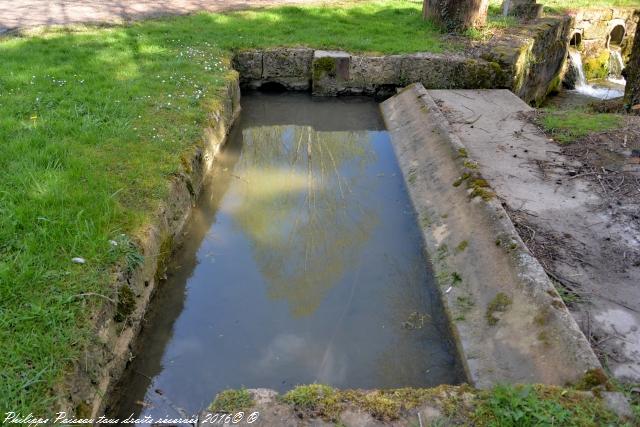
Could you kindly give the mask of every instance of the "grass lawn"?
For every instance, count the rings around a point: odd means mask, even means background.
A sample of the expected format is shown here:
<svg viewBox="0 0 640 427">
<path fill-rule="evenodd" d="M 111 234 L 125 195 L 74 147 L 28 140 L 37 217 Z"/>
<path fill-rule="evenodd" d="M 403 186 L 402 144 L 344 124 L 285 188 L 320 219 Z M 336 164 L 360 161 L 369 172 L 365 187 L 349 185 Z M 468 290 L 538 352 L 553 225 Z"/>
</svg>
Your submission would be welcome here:
<svg viewBox="0 0 640 427">
<path fill-rule="evenodd" d="M 383 0 L 337 7 L 290 7 L 223 14 L 204 14 L 137 23 L 126 27 L 53 30 L 0 41 L 0 283 L 0 413 L 10 410 L 45 415 L 52 409 L 53 386 L 60 381 L 71 362 L 79 358 L 92 335 L 90 315 L 105 299 L 81 294 L 94 293 L 115 298 L 110 268 L 125 256 L 136 261 L 135 235 L 165 195 L 169 177 L 181 169 L 180 157 L 201 139 L 201 133 L 229 74 L 229 49 L 283 45 L 310 45 L 315 47 L 384 52 L 440 51 L 444 49 L 438 32 L 420 19 L 420 1 Z M 74 256 L 86 259 L 85 265 L 71 262 Z M 109 240 L 121 243 L 114 247 Z"/>
<path fill-rule="evenodd" d="M 618 128 L 622 125 L 624 117 L 618 114 L 600 113 L 592 113 L 579 110 L 570 110 L 566 111 L 554 110 L 543 111 L 543 113 L 539 119 L 540 124 L 548 134 L 552 135 L 555 140 L 562 144 L 571 143 L 591 133 L 598 132 L 603 132 Z"/>
</svg>

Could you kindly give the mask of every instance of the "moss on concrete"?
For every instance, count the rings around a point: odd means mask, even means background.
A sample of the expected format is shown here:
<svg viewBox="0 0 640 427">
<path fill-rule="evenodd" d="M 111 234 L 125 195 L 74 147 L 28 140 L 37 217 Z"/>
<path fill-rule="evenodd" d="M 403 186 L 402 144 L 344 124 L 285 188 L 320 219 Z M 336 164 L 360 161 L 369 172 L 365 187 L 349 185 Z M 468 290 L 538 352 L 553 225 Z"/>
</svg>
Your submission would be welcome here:
<svg viewBox="0 0 640 427">
<path fill-rule="evenodd" d="M 213 412 L 220 413 L 220 412 L 231 413 L 248 410 L 252 408 L 254 404 L 254 402 L 248 390 L 244 389 L 235 390 L 231 389 L 227 389 L 217 394 L 215 399 L 208 408 Z"/>
<path fill-rule="evenodd" d="M 495 195 L 491 190 L 488 183 L 485 179 L 477 178 L 472 180 L 468 181 L 469 189 L 471 189 L 470 198 L 481 197 L 485 202 L 491 200 Z"/>
<path fill-rule="evenodd" d="M 340 390 L 321 384 L 297 386 L 279 399 L 292 406 L 299 418 L 320 418 L 339 423 L 341 413 L 348 407 L 354 407 L 367 413 L 378 420 L 388 422 L 399 419 L 405 412 L 415 408 L 428 401 L 454 395 L 453 390 L 462 392 L 473 389 L 465 385 L 456 387 L 445 385 L 430 389 L 408 388 L 366 391 L 362 390 Z M 445 413 L 455 414 L 458 408 L 454 398 L 444 404 Z"/>
<path fill-rule="evenodd" d="M 588 80 L 597 79 L 604 79 L 608 77 L 609 73 L 609 62 L 610 54 L 608 50 L 602 50 L 594 55 L 583 58 L 583 64 L 585 75 Z"/>
<path fill-rule="evenodd" d="M 372 421 L 368 415 L 385 424 L 396 423 L 401 425 L 504 426 L 525 426 L 552 425 L 575 426 L 624 425 L 618 417 L 606 408 L 600 399 L 593 395 L 568 388 L 540 385 L 528 385 L 520 386 L 500 385 L 488 390 L 477 390 L 467 385 L 456 386 L 442 385 L 431 389 L 415 388 L 406 388 L 386 390 L 340 390 L 321 384 L 299 386 L 284 395 L 264 403 L 256 403 L 254 409 L 260 411 L 262 417 L 274 416 L 277 420 L 285 420 L 289 405 L 294 412 L 300 425 L 323 425 L 328 422 L 338 425 L 346 425 L 342 415 L 349 410 L 350 425 L 354 423 L 353 414 L 358 414 L 359 423 L 370 425 Z M 237 394 L 229 394 L 232 401 L 236 400 Z M 418 423 L 417 411 L 421 411 L 422 416 Z M 211 410 L 219 410 L 217 406 L 212 405 Z"/>
<path fill-rule="evenodd" d="M 313 77 L 314 81 L 317 81 L 325 75 L 327 75 L 332 78 L 336 76 L 336 63 L 335 58 L 329 57 L 321 57 L 314 60 L 313 65 Z"/>
<path fill-rule="evenodd" d="M 612 389 L 612 387 L 608 376 L 601 368 L 597 368 L 588 370 L 580 380 L 574 385 L 577 390 L 591 390 L 597 387 L 605 388 L 603 389 L 608 390 Z"/>
<path fill-rule="evenodd" d="M 456 251 L 459 253 L 465 251 L 469 244 L 470 243 L 466 240 L 462 240 L 456 248 Z"/>
<path fill-rule="evenodd" d="M 501 312 L 505 312 L 512 303 L 511 298 L 504 293 L 500 292 L 494 298 L 489 304 L 486 311 L 485 317 L 489 325 L 494 325 L 498 323 L 499 319 L 496 315 L 496 313 Z"/>
</svg>

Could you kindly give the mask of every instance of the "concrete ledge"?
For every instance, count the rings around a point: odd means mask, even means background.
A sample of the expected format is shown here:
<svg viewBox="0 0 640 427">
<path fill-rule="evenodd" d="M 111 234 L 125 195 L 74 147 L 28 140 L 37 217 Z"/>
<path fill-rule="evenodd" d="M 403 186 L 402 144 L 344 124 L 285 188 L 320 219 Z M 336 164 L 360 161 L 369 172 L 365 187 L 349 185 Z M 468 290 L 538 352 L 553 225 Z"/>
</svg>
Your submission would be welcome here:
<svg viewBox="0 0 640 427">
<path fill-rule="evenodd" d="M 589 369 L 601 369 L 599 361 L 537 260 L 528 252 L 505 211 L 481 176 L 476 163 L 472 160 L 432 98 L 422 85 L 415 83 L 383 103 L 381 107 L 412 201 L 422 224 L 427 250 L 431 256 L 443 299 L 469 380 L 478 388 L 487 388 L 499 382 L 522 383 L 566 384 L 580 380 Z"/>
</svg>

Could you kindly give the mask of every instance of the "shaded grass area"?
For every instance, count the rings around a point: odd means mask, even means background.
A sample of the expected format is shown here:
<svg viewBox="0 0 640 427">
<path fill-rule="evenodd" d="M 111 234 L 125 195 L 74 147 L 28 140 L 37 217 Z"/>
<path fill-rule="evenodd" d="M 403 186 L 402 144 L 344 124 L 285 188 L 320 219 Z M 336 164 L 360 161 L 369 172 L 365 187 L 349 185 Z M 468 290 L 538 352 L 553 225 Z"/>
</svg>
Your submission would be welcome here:
<svg viewBox="0 0 640 427">
<path fill-rule="evenodd" d="M 420 2 L 389 0 L 341 7 L 290 7 L 223 14 L 202 14 L 137 23 L 127 27 L 58 29 L 0 41 L 0 93 L 0 412 L 7 410 L 48 414 L 53 408 L 57 385 L 73 361 L 79 360 L 92 337 L 92 314 L 99 305 L 118 299 L 112 275 L 115 263 L 141 263 L 135 236 L 167 194 L 167 182 L 182 169 L 181 158 L 202 141 L 202 130 L 212 120 L 207 113 L 217 109 L 221 89 L 230 75 L 229 49 L 283 45 L 306 45 L 362 51 L 399 52 L 443 50 L 439 33 L 420 19 Z M 84 258 L 85 264 L 71 262 L 74 257 Z"/>
<path fill-rule="evenodd" d="M 615 129 L 622 125 L 624 119 L 621 115 L 606 113 L 594 113 L 578 110 L 559 111 L 553 110 L 542 111 L 537 120 L 547 134 L 551 135 L 555 140 L 562 144 L 571 143 L 594 132 L 603 132 Z"/>
</svg>

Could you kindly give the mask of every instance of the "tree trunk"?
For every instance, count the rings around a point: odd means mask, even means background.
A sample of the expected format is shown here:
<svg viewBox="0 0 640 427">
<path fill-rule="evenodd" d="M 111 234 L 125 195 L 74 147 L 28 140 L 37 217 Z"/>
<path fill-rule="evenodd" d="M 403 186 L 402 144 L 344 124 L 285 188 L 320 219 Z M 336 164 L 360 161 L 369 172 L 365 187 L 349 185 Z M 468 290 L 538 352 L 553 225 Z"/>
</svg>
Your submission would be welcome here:
<svg viewBox="0 0 640 427">
<path fill-rule="evenodd" d="M 489 0 L 423 0 L 423 17 L 432 21 L 447 31 L 463 31 L 469 28 L 481 27 L 486 24 Z"/>
<path fill-rule="evenodd" d="M 625 98 L 625 104 L 632 110 L 630 111 L 636 114 L 640 114 L 640 25 L 638 25 L 635 36 L 630 59 L 625 70 L 626 83 Z"/>
</svg>

